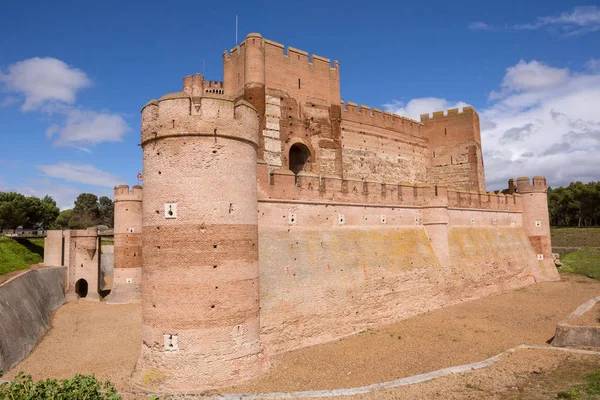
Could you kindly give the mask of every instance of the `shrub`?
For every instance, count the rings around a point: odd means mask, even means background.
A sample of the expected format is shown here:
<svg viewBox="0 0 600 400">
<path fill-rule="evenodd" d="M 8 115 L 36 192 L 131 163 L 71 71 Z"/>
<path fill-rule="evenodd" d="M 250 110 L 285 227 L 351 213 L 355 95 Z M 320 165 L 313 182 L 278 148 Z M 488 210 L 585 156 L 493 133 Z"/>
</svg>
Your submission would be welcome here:
<svg viewBox="0 0 600 400">
<path fill-rule="evenodd" d="M 121 396 L 117 392 L 113 385 L 108 381 L 98 381 L 93 375 L 85 376 L 77 374 L 73 378 L 61 380 L 52 379 L 42 380 L 34 382 L 30 375 L 26 375 L 20 372 L 15 379 L 4 383 L 0 384 L 0 399 L 23 400 L 37 399 L 42 400 L 121 400 Z"/>
</svg>

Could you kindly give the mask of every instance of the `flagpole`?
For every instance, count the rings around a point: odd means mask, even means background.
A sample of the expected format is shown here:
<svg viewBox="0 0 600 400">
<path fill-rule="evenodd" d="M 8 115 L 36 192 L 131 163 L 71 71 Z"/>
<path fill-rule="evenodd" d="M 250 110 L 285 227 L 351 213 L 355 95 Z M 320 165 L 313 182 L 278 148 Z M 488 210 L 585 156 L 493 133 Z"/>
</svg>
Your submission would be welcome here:
<svg viewBox="0 0 600 400">
<path fill-rule="evenodd" d="M 235 45 L 239 44 L 238 43 L 238 15 L 236 15 L 236 19 L 235 32 Z"/>
</svg>

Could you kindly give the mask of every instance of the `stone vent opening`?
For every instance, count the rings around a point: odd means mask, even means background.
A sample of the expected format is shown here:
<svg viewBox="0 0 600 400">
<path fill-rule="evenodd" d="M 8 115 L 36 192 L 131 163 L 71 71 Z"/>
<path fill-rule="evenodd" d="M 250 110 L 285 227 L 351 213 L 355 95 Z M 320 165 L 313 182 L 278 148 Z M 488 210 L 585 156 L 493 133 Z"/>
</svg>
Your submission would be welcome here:
<svg viewBox="0 0 600 400">
<path fill-rule="evenodd" d="M 308 171 L 310 163 L 310 152 L 308 148 L 304 145 L 300 143 L 297 143 L 291 146 L 289 154 L 289 169 L 297 175 L 300 171 Z"/>
<path fill-rule="evenodd" d="M 88 282 L 84 279 L 80 279 L 76 282 L 75 287 L 75 291 L 80 298 L 84 298 L 87 296 L 88 292 Z"/>
</svg>

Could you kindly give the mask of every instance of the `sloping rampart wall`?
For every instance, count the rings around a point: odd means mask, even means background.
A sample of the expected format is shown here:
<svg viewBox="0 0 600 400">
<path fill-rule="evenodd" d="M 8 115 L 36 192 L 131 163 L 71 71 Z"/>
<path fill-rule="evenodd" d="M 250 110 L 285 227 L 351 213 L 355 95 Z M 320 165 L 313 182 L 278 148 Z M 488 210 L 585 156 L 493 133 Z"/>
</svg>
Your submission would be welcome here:
<svg viewBox="0 0 600 400">
<path fill-rule="evenodd" d="M 555 267 L 545 260 L 539 260 L 524 229 L 521 196 L 459 191 L 425 185 L 391 184 L 326 177 L 302 173 L 297 176 L 281 169 L 269 175 L 263 165 L 259 170 L 259 247 L 261 310 L 261 336 L 267 353 L 274 354 L 329 341 L 437 308 L 544 281 L 559 279 Z"/>
<path fill-rule="evenodd" d="M 448 245 L 450 256 L 449 266 L 444 266 L 437 258 L 422 222 L 423 209 L 419 207 L 396 207 L 381 205 L 346 205 L 338 203 L 311 204 L 299 201 L 281 201 L 273 199 L 259 201 L 259 245 L 261 304 L 261 333 L 266 352 L 273 354 L 321 343 L 462 301 L 555 278 L 546 264 L 540 264 L 522 227 L 520 212 L 504 210 L 479 210 L 457 209 L 449 211 Z"/>
<path fill-rule="evenodd" d="M 5 371 L 12 367 L 27 356 L 50 327 L 50 313 L 65 302 L 64 291 L 64 284 L 66 277 L 66 267 L 51 267 L 53 268 L 36 269 L 28 271 L 0 285 L 0 371 Z"/>
</svg>

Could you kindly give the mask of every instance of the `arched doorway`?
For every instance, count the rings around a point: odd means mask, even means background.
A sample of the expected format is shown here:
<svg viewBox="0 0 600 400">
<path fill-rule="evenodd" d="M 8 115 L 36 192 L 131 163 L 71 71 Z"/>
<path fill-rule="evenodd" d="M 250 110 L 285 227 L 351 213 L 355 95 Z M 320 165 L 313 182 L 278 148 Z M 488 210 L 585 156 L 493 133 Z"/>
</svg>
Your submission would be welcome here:
<svg viewBox="0 0 600 400">
<path fill-rule="evenodd" d="M 300 171 L 307 170 L 310 163 L 310 151 L 303 143 L 297 143 L 292 145 L 289 152 L 289 169 L 297 175 Z"/>
<path fill-rule="evenodd" d="M 80 279 L 76 282 L 75 287 L 75 291 L 80 298 L 84 298 L 87 296 L 88 292 L 88 284 L 86 280 L 84 279 Z"/>
</svg>

